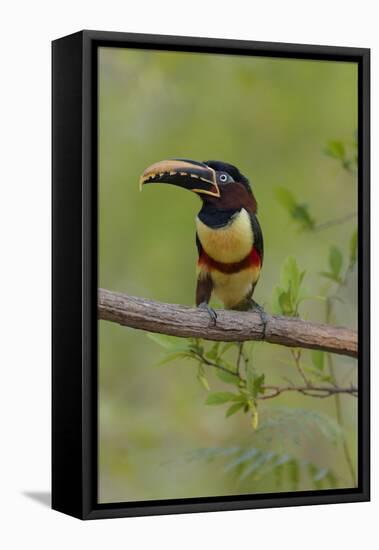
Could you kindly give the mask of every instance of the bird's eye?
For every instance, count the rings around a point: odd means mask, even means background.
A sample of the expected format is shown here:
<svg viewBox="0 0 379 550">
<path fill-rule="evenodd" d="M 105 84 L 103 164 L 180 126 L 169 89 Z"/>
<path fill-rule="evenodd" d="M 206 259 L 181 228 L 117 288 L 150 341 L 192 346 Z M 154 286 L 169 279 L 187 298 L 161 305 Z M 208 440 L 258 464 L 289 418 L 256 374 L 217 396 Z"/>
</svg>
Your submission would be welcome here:
<svg viewBox="0 0 379 550">
<path fill-rule="evenodd" d="M 227 182 L 228 178 L 227 174 L 221 174 L 219 177 L 219 181 L 223 183 Z"/>
</svg>

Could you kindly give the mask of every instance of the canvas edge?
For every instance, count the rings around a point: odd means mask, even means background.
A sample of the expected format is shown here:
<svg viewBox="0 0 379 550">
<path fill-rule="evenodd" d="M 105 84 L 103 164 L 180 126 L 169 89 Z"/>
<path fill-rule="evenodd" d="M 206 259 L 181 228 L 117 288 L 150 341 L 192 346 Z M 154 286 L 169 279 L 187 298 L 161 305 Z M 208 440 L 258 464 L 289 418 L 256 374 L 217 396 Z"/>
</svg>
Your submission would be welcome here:
<svg viewBox="0 0 379 550">
<path fill-rule="evenodd" d="M 69 380 L 65 385 L 80 388 L 80 404 L 75 397 L 75 409 L 80 411 L 77 424 L 80 428 L 80 449 L 78 449 L 78 427 L 75 431 L 75 444 L 71 450 L 77 458 L 78 463 L 75 467 L 75 480 L 80 479 L 80 488 L 72 480 L 71 502 L 66 498 L 63 506 L 61 497 L 62 477 L 56 451 L 57 432 L 55 435 L 55 458 L 53 462 L 53 508 L 82 519 L 88 519 L 200 512 L 365 501 L 370 500 L 369 477 L 369 402 L 363 404 L 361 417 L 364 421 L 361 442 L 365 466 L 362 481 L 362 491 L 348 490 L 341 494 L 321 494 L 284 496 L 280 494 L 252 498 L 248 500 L 209 499 L 204 503 L 201 498 L 195 503 L 185 499 L 179 503 L 157 503 L 101 505 L 96 504 L 96 492 L 93 487 L 97 480 L 97 455 L 94 441 L 96 437 L 94 391 L 97 386 L 97 375 L 94 366 L 96 346 L 93 336 L 97 329 L 97 318 L 94 310 L 94 297 L 97 292 L 97 233 L 96 208 L 97 204 L 95 143 L 97 135 L 94 90 L 94 53 L 100 44 L 105 44 L 129 47 L 138 43 L 139 47 L 190 48 L 208 49 L 215 52 L 225 49 L 232 53 L 243 50 L 249 55 L 254 51 L 264 53 L 282 52 L 284 57 L 335 56 L 355 60 L 362 65 L 362 157 L 363 161 L 362 180 L 364 216 L 362 220 L 362 238 L 361 245 L 365 251 L 361 258 L 364 276 L 362 326 L 367 335 L 369 328 L 369 248 L 369 222 L 367 216 L 369 209 L 369 73 L 370 49 L 304 45 L 153 35 L 92 31 L 82 31 L 53 42 L 53 52 L 59 42 L 64 49 L 67 39 L 80 42 L 82 66 L 81 82 L 82 90 L 80 116 L 82 127 L 80 159 L 76 167 L 77 184 L 81 191 L 80 212 L 82 219 L 82 230 L 80 235 L 72 230 L 72 238 L 80 240 L 82 250 L 80 279 L 82 292 L 80 302 L 83 319 L 82 327 L 81 362 L 69 371 Z M 362 359 L 364 366 L 363 393 L 369 396 L 369 339 L 365 338 L 362 353 Z M 53 360 L 53 409 L 57 409 L 57 395 L 65 389 L 58 388 L 57 374 L 63 375 L 61 361 Z M 53 347 L 61 338 L 56 334 L 57 307 L 53 289 Z M 53 86 L 53 141 L 59 150 L 60 138 L 54 130 L 57 112 Z M 53 422 L 53 431 L 62 430 L 67 420 L 60 404 L 61 420 Z M 72 261 L 73 279 L 77 278 L 77 264 Z M 72 205 L 72 197 L 67 193 L 64 203 Z M 53 221 L 53 239 L 58 245 L 54 231 L 59 223 Z M 55 287 L 67 282 L 59 282 L 60 276 L 55 275 Z M 53 168 L 53 189 L 57 186 Z M 54 161 L 54 147 L 53 143 L 53 167 Z"/>
</svg>

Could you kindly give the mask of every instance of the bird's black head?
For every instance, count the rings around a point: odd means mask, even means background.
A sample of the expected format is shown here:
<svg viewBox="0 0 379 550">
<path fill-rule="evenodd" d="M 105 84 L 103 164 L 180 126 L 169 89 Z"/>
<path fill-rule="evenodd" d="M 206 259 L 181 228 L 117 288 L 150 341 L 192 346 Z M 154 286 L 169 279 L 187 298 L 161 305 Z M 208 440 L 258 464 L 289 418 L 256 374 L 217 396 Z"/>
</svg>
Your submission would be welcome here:
<svg viewBox="0 0 379 550">
<path fill-rule="evenodd" d="M 244 207 L 252 212 L 256 212 L 256 202 L 250 186 L 249 180 L 244 176 L 236 166 L 222 161 L 210 160 L 201 162 L 185 159 L 171 159 L 158 162 L 147 168 L 140 179 L 140 186 L 150 183 L 169 183 L 193 191 L 206 203 L 211 203 L 213 207 L 221 209 L 238 209 Z"/>
</svg>

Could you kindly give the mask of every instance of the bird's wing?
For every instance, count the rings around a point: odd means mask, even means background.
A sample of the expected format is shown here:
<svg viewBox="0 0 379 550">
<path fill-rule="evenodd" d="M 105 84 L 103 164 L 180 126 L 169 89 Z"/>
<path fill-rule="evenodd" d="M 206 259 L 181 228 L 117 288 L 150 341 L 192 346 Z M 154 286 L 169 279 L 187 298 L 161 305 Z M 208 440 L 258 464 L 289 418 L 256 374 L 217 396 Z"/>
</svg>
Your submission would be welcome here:
<svg viewBox="0 0 379 550">
<path fill-rule="evenodd" d="M 203 250 L 200 240 L 196 231 L 196 245 L 198 252 L 198 253 L 199 259 Z"/>
<path fill-rule="evenodd" d="M 196 300 L 196 304 L 197 306 L 202 303 L 209 303 L 211 296 L 213 288 L 213 283 L 209 273 L 206 269 L 202 268 L 200 264 L 198 264 L 197 275 Z M 199 258 L 200 258 L 203 250 L 200 240 L 196 232 L 196 244 Z"/>
<path fill-rule="evenodd" d="M 250 213 L 250 219 L 253 231 L 254 237 L 254 247 L 258 254 L 260 258 L 261 265 L 262 267 L 264 255 L 264 247 L 262 231 L 256 215 L 252 213 Z"/>
</svg>

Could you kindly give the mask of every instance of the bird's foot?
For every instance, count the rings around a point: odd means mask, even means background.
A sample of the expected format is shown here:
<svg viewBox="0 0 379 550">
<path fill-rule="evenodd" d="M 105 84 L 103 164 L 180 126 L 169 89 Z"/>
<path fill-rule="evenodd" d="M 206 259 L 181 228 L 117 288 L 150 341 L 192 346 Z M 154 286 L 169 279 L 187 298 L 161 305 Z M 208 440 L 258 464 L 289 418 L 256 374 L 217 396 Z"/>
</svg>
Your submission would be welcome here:
<svg viewBox="0 0 379 550">
<path fill-rule="evenodd" d="M 257 312 L 260 316 L 261 321 L 263 326 L 263 335 L 262 339 L 264 339 L 265 338 L 266 328 L 268 321 L 268 316 L 263 307 L 256 302 L 252 299 L 251 300 L 251 310 Z"/>
<path fill-rule="evenodd" d="M 213 326 L 215 326 L 217 321 L 217 314 L 214 309 L 210 307 L 208 303 L 204 302 L 203 302 L 198 305 L 199 310 L 200 309 L 202 309 L 208 312 L 210 319 L 210 324 Z"/>
</svg>

